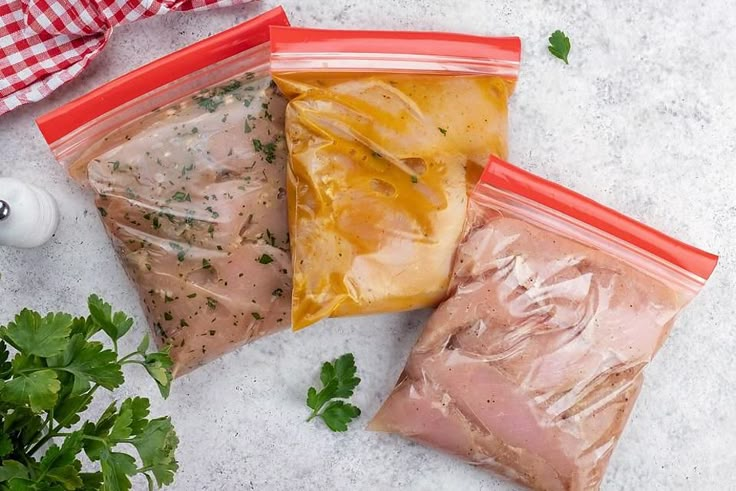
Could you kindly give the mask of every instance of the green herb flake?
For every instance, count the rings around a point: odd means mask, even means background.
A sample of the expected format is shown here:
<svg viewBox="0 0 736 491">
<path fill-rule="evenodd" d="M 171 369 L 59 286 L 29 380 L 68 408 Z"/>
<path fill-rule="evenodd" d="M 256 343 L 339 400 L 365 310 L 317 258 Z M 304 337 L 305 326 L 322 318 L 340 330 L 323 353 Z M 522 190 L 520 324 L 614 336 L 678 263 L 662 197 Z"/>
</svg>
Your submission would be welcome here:
<svg viewBox="0 0 736 491">
<path fill-rule="evenodd" d="M 222 95 L 233 92 L 238 89 L 242 86 L 242 82 L 238 80 L 232 80 L 225 85 L 215 90 L 218 90 Z"/>
<path fill-rule="evenodd" d="M 273 262 L 273 258 L 269 255 L 264 253 L 258 258 L 258 262 L 265 265 Z"/>
<path fill-rule="evenodd" d="M 568 64 L 568 57 L 571 47 L 571 42 L 564 32 L 557 30 L 549 37 L 549 44 L 548 49 L 551 54 Z"/>
<path fill-rule="evenodd" d="M 185 193 L 181 191 L 177 191 L 172 197 L 173 200 L 179 202 L 191 202 L 191 197 L 189 193 Z"/>
<path fill-rule="evenodd" d="M 267 243 L 275 248 L 276 244 L 276 239 L 269 229 L 266 229 L 266 235 Z"/>
<path fill-rule="evenodd" d="M 186 174 L 194 169 L 194 163 L 190 163 L 189 165 L 183 167 L 182 170 L 181 176 L 184 177 Z"/>
<path fill-rule="evenodd" d="M 197 134 L 199 131 L 197 127 L 193 127 L 191 131 L 192 134 Z"/>
<path fill-rule="evenodd" d="M 438 129 L 443 136 L 446 136 L 447 134 L 447 129 L 440 127 L 438 127 Z"/>
<path fill-rule="evenodd" d="M 202 261 L 202 268 L 205 269 L 209 269 L 211 268 L 211 264 L 209 260 L 205 258 L 203 258 Z"/>
<path fill-rule="evenodd" d="M 252 129 L 247 120 L 244 123 L 244 133 L 251 133 Z"/>
<path fill-rule="evenodd" d="M 257 320 L 262 320 L 263 318 L 260 313 L 256 312 L 252 312 L 251 314 L 254 319 Z"/>
<path fill-rule="evenodd" d="M 105 208 L 99 207 L 98 206 L 98 211 L 102 217 L 106 217 L 107 216 L 107 212 Z"/>
<path fill-rule="evenodd" d="M 188 327 L 189 325 L 186 321 L 185 319 L 180 319 L 180 327 Z"/>
<path fill-rule="evenodd" d="M 192 299 L 197 297 L 197 293 L 192 293 L 188 295 L 187 294 L 187 298 L 188 298 Z"/>
<path fill-rule="evenodd" d="M 273 142 L 264 146 L 264 150 L 266 161 L 269 163 L 273 163 L 275 160 L 276 144 L 277 143 Z"/>
<path fill-rule="evenodd" d="M 204 209 L 207 211 L 211 214 L 213 219 L 217 219 L 220 216 L 218 212 L 213 210 L 214 209 L 210 206 L 208 206 Z"/>
<path fill-rule="evenodd" d="M 203 97 L 197 96 L 193 98 L 201 108 L 213 114 L 216 110 L 223 102 L 222 100 L 218 100 L 212 97 Z"/>
<path fill-rule="evenodd" d="M 213 310 L 217 307 L 218 303 L 216 299 L 213 298 L 208 296 L 207 299 L 206 297 L 208 307 Z"/>
<path fill-rule="evenodd" d="M 270 112 L 269 111 L 269 107 L 268 103 L 263 103 L 262 105 L 262 109 L 264 109 L 264 118 L 269 119 L 267 120 L 272 121 L 272 116 Z"/>
<path fill-rule="evenodd" d="M 179 251 L 177 255 L 177 258 L 179 262 L 183 262 L 185 259 L 185 253 L 182 249 L 182 251 Z"/>
<path fill-rule="evenodd" d="M 120 167 L 120 162 L 121 161 L 118 160 L 110 162 L 112 164 L 112 168 L 113 172 L 117 171 Z"/>
<path fill-rule="evenodd" d="M 164 313 L 164 318 L 166 321 L 170 321 L 173 320 L 173 316 L 172 316 L 171 312 L 168 311 Z"/>
<path fill-rule="evenodd" d="M 272 292 L 272 296 L 280 297 L 283 296 L 283 289 L 279 288 L 277 288 Z"/>
<path fill-rule="evenodd" d="M 154 216 L 152 222 L 154 229 L 159 229 L 161 226 L 160 220 L 159 220 L 158 216 Z"/>
<path fill-rule="evenodd" d="M 415 184 L 418 183 L 418 177 L 416 175 L 412 175 L 411 178 L 411 182 Z"/>
</svg>

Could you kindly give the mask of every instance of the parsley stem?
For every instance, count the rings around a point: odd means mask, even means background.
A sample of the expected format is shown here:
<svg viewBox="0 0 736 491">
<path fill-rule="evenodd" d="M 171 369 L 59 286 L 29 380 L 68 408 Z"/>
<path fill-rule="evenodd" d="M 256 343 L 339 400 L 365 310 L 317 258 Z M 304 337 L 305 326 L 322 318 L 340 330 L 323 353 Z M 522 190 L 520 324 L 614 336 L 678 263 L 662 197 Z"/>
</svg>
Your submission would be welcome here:
<svg viewBox="0 0 736 491">
<path fill-rule="evenodd" d="M 315 418 L 319 416 L 318 411 L 314 411 L 307 419 L 306 422 L 310 422 L 311 421 Z"/>
<path fill-rule="evenodd" d="M 51 430 L 51 426 L 53 423 L 54 408 L 52 408 L 47 414 L 42 426 L 28 441 L 32 442 L 42 435 L 44 429 L 48 427 L 48 432 L 52 431 Z"/>
<path fill-rule="evenodd" d="M 128 361 L 124 361 L 120 362 L 121 365 L 132 364 L 138 364 L 142 366 L 146 366 L 145 362 L 138 360 L 126 360 Z"/>
<path fill-rule="evenodd" d="M 139 352 L 135 351 L 137 352 L 133 352 L 118 360 L 118 363 L 122 364 L 131 358 L 139 354 Z"/>
<path fill-rule="evenodd" d="M 103 443 L 106 447 L 110 448 L 108 443 L 105 439 L 91 435 L 83 435 L 82 438 L 84 439 L 97 441 Z"/>
</svg>

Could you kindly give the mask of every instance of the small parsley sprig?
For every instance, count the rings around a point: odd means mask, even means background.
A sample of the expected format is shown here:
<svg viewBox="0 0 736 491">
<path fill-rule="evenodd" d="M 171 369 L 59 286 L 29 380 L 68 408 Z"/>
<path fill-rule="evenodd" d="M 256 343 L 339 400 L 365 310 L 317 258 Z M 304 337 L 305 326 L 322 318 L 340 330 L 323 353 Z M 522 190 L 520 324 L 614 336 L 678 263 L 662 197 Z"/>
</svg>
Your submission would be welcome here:
<svg viewBox="0 0 736 491">
<path fill-rule="evenodd" d="M 551 54 L 568 64 L 568 57 L 571 47 L 570 39 L 561 30 L 555 30 L 549 38 L 549 44 L 548 49 Z"/>
<path fill-rule="evenodd" d="M 169 416 L 149 419 L 150 402 L 147 398 L 130 397 L 120 403 L 113 401 L 96 421 L 82 419 L 99 389 L 111 391 L 124 384 L 123 366 L 131 364 L 142 366 L 156 382 L 163 396 L 167 398 L 172 378 L 169 351 L 148 352 L 149 338 L 145 337 L 134 352 L 121 357 L 118 352 L 118 341 L 130 331 L 134 320 L 122 312 L 113 312 L 112 307 L 94 294 L 88 300 L 89 316 L 76 318 L 66 313 L 54 313 L 43 316 L 26 308 L 5 326 L 0 326 L 0 472 L 0 490 L 82 490 L 128 491 L 132 487 L 131 476 L 143 475 L 152 491 L 155 481 L 159 487 L 172 483 L 178 466 L 175 456 L 178 440 Z M 104 335 L 112 341 L 112 349 L 91 338 Z M 80 456 L 83 452 L 91 464 L 84 470 Z M 138 459 L 128 453 L 134 448 Z"/>
<path fill-rule="evenodd" d="M 361 380 L 355 376 L 357 371 L 353 353 L 346 353 L 332 362 L 326 362 L 322 365 L 320 377 L 323 387 L 319 392 L 313 386 L 308 389 L 306 404 L 313 411 L 306 421 L 310 421 L 317 417 L 321 418 L 330 429 L 335 432 L 345 432 L 348 428 L 348 424 L 362 414 L 360 409 L 340 399 L 350 398 Z"/>
</svg>

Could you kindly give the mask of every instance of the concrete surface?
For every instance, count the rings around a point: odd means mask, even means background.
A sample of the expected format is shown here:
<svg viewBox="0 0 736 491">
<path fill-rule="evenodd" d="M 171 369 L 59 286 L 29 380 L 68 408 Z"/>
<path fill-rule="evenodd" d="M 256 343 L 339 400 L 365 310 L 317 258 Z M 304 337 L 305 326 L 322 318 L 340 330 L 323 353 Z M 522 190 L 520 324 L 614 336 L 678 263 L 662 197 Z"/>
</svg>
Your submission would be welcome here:
<svg viewBox="0 0 736 491">
<path fill-rule="evenodd" d="M 707 287 L 682 316 L 670 338 L 650 368 L 644 390 L 605 479 L 604 490 L 726 490 L 736 486 L 736 295 L 734 291 L 736 235 L 736 31 L 736 13 L 730 1 L 663 0 L 610 2 L 506 0 L 405 0 L 364 2 L 344 0 L 284 0 L 294 25 L 333 27 L 444 30 L 483 34 L 516 34 L 524 40 L 523 70 L 511 106 L 511 156 L 513 160 L 680 238 L 722 255 L 720 265 Z M 120 397 L 132 393 L 152 396 L 155 412 L 172 414 L 181 439 L 176 490 L 322 490 L 326 489 L 501 490 L 515 487 L 447 456 L 397 438 L 360 430 L 393 385 L 427 312 L 325 322 L 295 335 L 288 332 L 260 341 L 207 366 L 177 383 L 169 400 L 161 401 L 148 378 L 133 370 Z M 81 312 L 87 294 L 97 292 L 117 306 L 143 319 L 134 291 L 117 262 L 89 195 L 68 179 L 53 160 L 33 122 L 37 116 L 124 72 L 276 5 L 276 0 L 202 13 L 174 14 L 118 28 L 106 49 L 82 76 L 43 101 L 0 117 L 0 175 L 31 180 L 56 194 L 64 217 L 55 239 L 42 249 L 25 251 L 0 249 L 0 324 L 23 307 Z M 320 361 L 354 351 L 363 381 L 355 399 L 365 415 L 350 432 L 336 436 L 317 424 L 306 424 L 305 389 L 316 381 Z M 546 39 L 554 29 L 565 29 L 573 43 L 569 67 L 546 53 Z"/>
</svg>

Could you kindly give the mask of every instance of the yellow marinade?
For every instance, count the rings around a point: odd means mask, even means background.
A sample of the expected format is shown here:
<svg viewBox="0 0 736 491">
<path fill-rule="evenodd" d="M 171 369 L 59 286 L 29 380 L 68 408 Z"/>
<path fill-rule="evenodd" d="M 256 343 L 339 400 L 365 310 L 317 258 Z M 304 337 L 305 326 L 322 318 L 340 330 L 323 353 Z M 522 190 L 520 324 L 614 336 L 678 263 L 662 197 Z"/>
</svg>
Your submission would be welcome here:
<svg viewBox="0 0 736 491">
<path fill-rule="evenodd" d="M 490 153 L 505 157 L 507 134 L 507 100 L 513 89 L 513 82 L 496 76 L 326 73 L 275 73 L 274 79 L 290 101 L 286 113 L 286 133 L 290 156 L 287 181 L 290 231 L 294 270 L 292 306 L 292 326 L 297 330 L 327 317 L 409 310 L 436 305 L 445 296 L 452 259 L 463 227 L 468 191 L 476 182 Z"/>
</svg>

